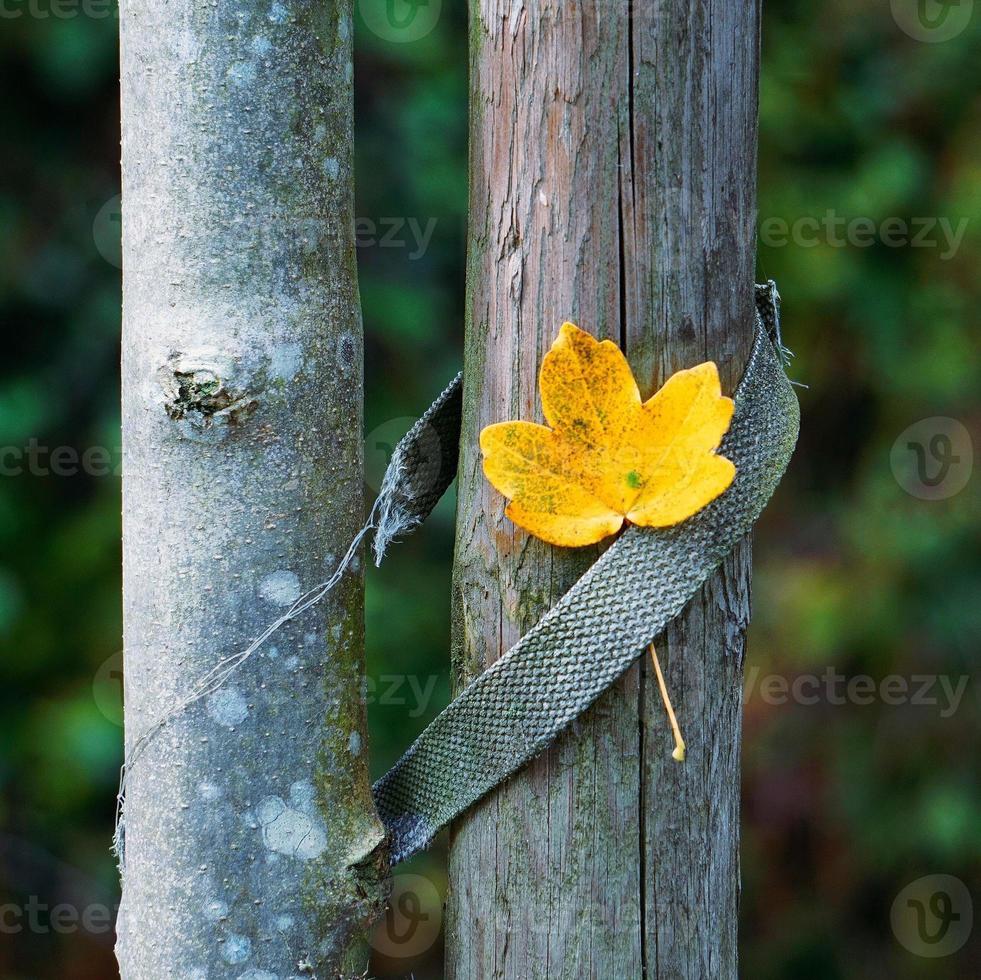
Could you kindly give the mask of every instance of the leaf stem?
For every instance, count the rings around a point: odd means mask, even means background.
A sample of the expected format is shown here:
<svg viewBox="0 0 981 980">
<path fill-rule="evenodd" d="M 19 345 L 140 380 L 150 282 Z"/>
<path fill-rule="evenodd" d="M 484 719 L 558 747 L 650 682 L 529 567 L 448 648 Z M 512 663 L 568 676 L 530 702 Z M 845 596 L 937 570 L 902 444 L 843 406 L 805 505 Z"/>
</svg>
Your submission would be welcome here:
<svg viewBox="0 0 981 980">
<path fill-rule="evenodd" d="M 653 643 L 650 643 L 649 648 L 654 669 L 656 673 L 661 694 L 675 740 L 675 747 L 672 753 L 672 758 L 679 762 L 684 762 L 686 755 L 686 744 L 682 737 L 675 713 L 669 696 L 661 667 Z"/>
</svg>

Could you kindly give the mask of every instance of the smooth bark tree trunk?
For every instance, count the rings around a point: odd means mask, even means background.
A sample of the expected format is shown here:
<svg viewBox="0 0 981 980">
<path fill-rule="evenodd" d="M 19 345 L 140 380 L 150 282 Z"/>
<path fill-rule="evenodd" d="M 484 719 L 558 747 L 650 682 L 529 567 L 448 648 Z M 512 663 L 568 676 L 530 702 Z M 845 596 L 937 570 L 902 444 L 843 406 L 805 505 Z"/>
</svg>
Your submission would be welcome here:
<svg viewBox="0 0 981 980">
<path fill-rule="evenodd" d="M 126 739 L 128 748 L 221 660 L 241 650 L 305 590 L 329 577 L 362 522 L 362 341 L 353 234 L 351 10 L 347 0 L 211 3 L 126 0 L 121 5 L 124 244 L 123 410 Z M 208 697 L 189 706 L 154 736 L 129 772 L 125 827 L 125 868 L 118 951 L 123 980 L 361 976 L 366 963 L 358 931 L 382 907 L 382 831 L 370 797 L 363 700 L 362 572 L 356 564 L 324 602 L 285 626 Z"/>
<path fill-rule="evenodd" d="M 597 555 L 596 549 L 561 550 L 531 538 L 503 517 L 503 501 L 481 474 L 477 435 L 485 424 L 515 418 L 542 420 L 536 380 L 541 360 L 565 318 L 623 345 L 646 398 L 675 370 L 715 358 L 729 393 L 740 376 L 752 342 L 759 14 L 757 2 L 706 0 L 599 4 L 548 0 L 528 5 L 478 0 L 471 5 L 471 187 L 465 405 L 454 593 L 454 664 L 457 684 L 463 684 L 499 657 L 561 596 Z M 737 974 L 739 759 L 744 632 L 749 616 L 749 543 L 742 545 L 656 645 L 688 744 L 688 761 L 678 765 L 653 673 L 645 656 L 559 743 L 456 824 L 451 843 L 446 976 L 452 980 L 555 978 L 735 978 Z"/>
</svg>

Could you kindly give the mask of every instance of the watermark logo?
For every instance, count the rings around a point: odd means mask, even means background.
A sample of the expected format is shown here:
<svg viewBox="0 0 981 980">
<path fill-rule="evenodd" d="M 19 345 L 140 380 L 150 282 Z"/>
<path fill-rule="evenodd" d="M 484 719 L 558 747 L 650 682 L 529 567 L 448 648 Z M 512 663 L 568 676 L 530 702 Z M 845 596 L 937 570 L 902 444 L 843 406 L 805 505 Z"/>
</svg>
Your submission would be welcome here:
<svg viewBox="0 0 981 980">
<path fill-rule="evenodd" d="M 441 12 L 442 0 L 358 0 L 358 5 L 365 24 L 377 35 L 385 40 L 397 43 L 405 43 L 418 40 L 428 35 L 436 25 Z"/>
<path fill-rule="evenodd" d="M 75 447 L 67 446 L 50 447 L 42 444 L 32 436 L 24 446 L 9 445 L 0 447 L 0 477 L 18 477 L 24 475 L 35 477 L 74 477 L 80 474 L 96 477 L 118 476 L 122 474 L 121 447 L 112 450 L 104 446 L 92 445 L 79 452 Z"/>
<path fill-rule="evenodd" d="M 355 220 L 355 240 L 358 248 L 372 247 L 408 249 L 408 260 L 414 261 L 425 256 L 437 224 L 437 219 L 433 217 L 426 219 L 425 223 L 414 217 L 393 217 L 374 218 L 360 217 Z"/>
<path fill-rule="evenodd" d="M 938 500 L 952 497 L 965 488 L 973 474 L 974 448 L 970 433 L 960 421 L 946 417 L 931 417 L 914 423 L 902 432 L 893 445 L 890 455 L 891 468 L 898 483 L 909 495 L 926 500 Z"/>
<path fill-rule="evenodd" d="M 970 224 L 968 217 L 955 219 L 939 216 L 914 216 L 907 218 L 892 215 L 879 221 L 867 216 L 849 216 L 840 214 L 832 208 L 820 215 L 802 215 L 791 221 L 778 216 L 767 217 L 759 222 L 759 242 L 768 248 L 782 248 L 791 244 L 800 248 L 870 248 L 877 245 L 892 248 L 934 249 L 941 262 L 951 260 L 957 255 Z"/>
<path fill-rule="evenodd" d="M 94 243 L 99 254 L 110 264 L 118 269 L 122 269 L 121 226 L 121 196 L 117 194 L 106 202 L 97 213 L 93 221 L 92 232 Z"/>
<path fill-rule="evenodd" d="M 118 651 L 104 661 L 95 674 L 93 681 L 93 698 L 99 710 L 108 721 L 122 728 L 124 721 L 123 651 Z"/>
<path fill-rule="evenodd" d="M 368 706 L 376 704 L 383 706 L 408 706 L 408 717 L 414 719 L 420 717 L 428 711 L 433 702 L 440 676 L 435 674 L 426 675 L 408 674 L 381 674 L 377 679 L 368 674 L 364 680 L 365 702 Z"/>
<path fill-rule="evenodd" d="M 381 955 L 394 959 L 403 959 L 422 955 L 432 947 L 438 939 L 442 925 L 442 898 L 437 888 L 427 877 L 414 874 L 399 874 L 394 877 L 391 898 L 384 918 L 377 926 L 371 937 L 371 946 Z"/>
<path fill-rule="evenodd" d="M 367 706 L 396 707 L 407 708 L 407 716 L 412 719 L 419 718 L 428 712 L 437 699 L 441 674 L 383 673 L 377 676 L 367 674 L 363 680 L 364 699 Z M 101 714 L 111 723 L 122 727 L 124 723 L 124 656 L 122 651 L 118 651 L 105 660 L 95 673 L 92 684 L 93 698 Z M 271 647 L 275 654 L 273 659 L 278 659 L 280 653 L 276 647 Z"/>
<path fill-rule="evenodd" d="M 399 440 L 418 422 L 414 417 L 397 417 L 375 427 L 366 437 L 364 446 L 365 476 L 366 485 L 375 492 L 380 492 L 385 474 Z M 441 473 L 442 461 L 442 444 L 438 433 L 432 425 L 422 425 L 417 434 L 411 459 L 407 461 L 412 467 L 411 483 L 413 492 L 418 494 L 435 485 Z"/>
<path fill-rule="evenodd" d="M 922 877 L 908 884 L 897 896 L 893 903 L 890 916 L 892 929 L 898 941 L 909 951 L 918 956 L 930 958 L 939 958 L 949 956 L 956 952 L 966 943 L 973 927 L 973 906 L 971 896 L 964 882 L 951 875 L 935 874 Z"/>
<path fill-rule="evenodd" d="M 266 215 L 258 220 L 237 215 L 224 231 L 241 245 L 259 249 L 275 249 L 289 242 L 304 254 L 311 255 L 346 244 L 351 230 L 344 215 L 316 216 L 297 214 Z M 428 255 L 439 221 L 437 217 L 393 216 L 368 217 L 362 216 L 354 218 L 354 238 L 357 249 L 373 248 L 403 250 L 409 261 L 418 261 Z M 121 196 L 117 194 L 102 205 L 93 219 L 92 236 L 97 251 L 112 267 L 122 268 L 121 231 L 122 227 Z M 127 225 L 133 232 L 134 240 L 144 239 L 149 232 L 138 213 L 127 212 Z"/>
<path fill-rule="evenodd" d="M 969 685 L 970 675 L 913 674 L 909 676 L 891 674 L 878 679 L 866 674 L 847 676 L 830 665 L 820 674 L 801 673 L 791 677 L 779 674 L 761 675 L 760 668 L 754 665 L 747 669 L 742 702 L 747 705 L 756 697 L 769 706 L 797 705 L 866 706 L 874 704 L 936 708 L 940 717 L 946 719 L 956 714 Z"/>
<path fill-rule="evenodd" d="M 18 19 L 24 17 L 39 20 L 69 20 L 81 17 L 96 19 L 105 19 L 118 16 L 118 5 L 115 0 L 0 0 L 0 19 Z"/>
<path fill-rule="evenodd" d="M 952 39 L 962 33 L 970 22 L 973 12 L 974 0 L 891 0 L 891 10 L 896 23 L 905 33 L 916 40 L 929 43 L 936 43 Z"/>
<path fill-rule="evenodd" d="M 67 902 L 51 905 L 36 895 L 31 895 L 23 905 L 16 903 L 0 903 L 0 935 L 17 935 L 23 933 L 38 935 L 56 934 L 61 935 L 71 935 L 83 932 L 96 936 L 111 932 L 119 909 L 118 905 L 110 906 L 103 903 L 92 903 L 82 906 Z"/>
</svg>

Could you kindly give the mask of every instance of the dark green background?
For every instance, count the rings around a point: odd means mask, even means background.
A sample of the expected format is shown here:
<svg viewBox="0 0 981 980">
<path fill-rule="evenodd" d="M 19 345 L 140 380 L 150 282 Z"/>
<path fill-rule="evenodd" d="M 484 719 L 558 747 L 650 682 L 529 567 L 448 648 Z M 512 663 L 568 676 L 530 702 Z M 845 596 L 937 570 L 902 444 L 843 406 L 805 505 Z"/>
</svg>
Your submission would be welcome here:
<svg viewBox="0 0 981 980">
<path fill-rule="evenodd" d="M 778 280 L 803 410 L 802 439 L 790 473 L 758 530 L 744 751 L 742 974 L 755 979 L 959 978 L 981 975 L 981 945 L 976 932 L 958 954 L 935 960 L 911 954 L 890 928 L 890 907 L 904 885 L 927 874 L 955 874 L 981 901 L 981 800 L 978 788 L 979 711 L 973 678 L 955 713 L 935 704 L 835 703 L 779 703 L 762 679 L 836 672 L 844 677 L 942 675 L 953 683 L 972 672 L 980 631 L 977 477 L 947 499 L 925 500 L 906 492 L 889 461 L 894 444 L 908 425 L 937 416 L 958 419 L 978 438 L 977 360 L 981 202 L 981 9 L 957 38 L 930 44 L 901 31 L 887 1 L 770 2 L 765 9 L 760 138 L 760 220 L 808 218 L 945 218 L 968 229 L 952 256 L 936 228 L 923 246 L 841 244 L 806 227 L 806 240 L 760 246 L 759 275 Z M 108 852 L 120 755 L 119 698 L 120 601 L 119 480 L 115 475 L 56 475 L 53 459 L 32 447 L 104 448 L 118 464 L 119 236 L 111 202 L 119 190 L 116 16 L 0 17 L 3 152 L 0 156 L 0 314 L 4 330 L 0 393 L 0 447 L 13 448 L 27 472 L 0 476 L 0 907 L 36 901 L 90 909 L 115 902 L 115 870 Z M 434 30 L 415 43 L 393 44 L 357 21 L 357 214 L 364 219 L 436 219 L 432 242 L 420 257 L 404 229 L 392 247 L 365 243 L 359 253 L 366 336 L 368 453 L 374 463 L 461 364 L 465 232 L 467 55 L 465 13 L 446 1 Z M 435 520 L 368 578 L 368 661 L 376 693 L 371 710 L 373 764 L 380 772 L 447 698 L 446 660 L 453 505 L 443 502 Z M 89 927 L 0 933 L 0 979 L 114 977 L 110 939 L 94 912 Z M 440 977 L 438 943 L 417 958 L 377 958 L 379 977 Z M 445 889 L 441 850 L 407 868 Z M 384 678 L 397 673 L 436 687 L 427 704 Z M 5 0 L 4 14 L 26 8 Z"/>
</svg>

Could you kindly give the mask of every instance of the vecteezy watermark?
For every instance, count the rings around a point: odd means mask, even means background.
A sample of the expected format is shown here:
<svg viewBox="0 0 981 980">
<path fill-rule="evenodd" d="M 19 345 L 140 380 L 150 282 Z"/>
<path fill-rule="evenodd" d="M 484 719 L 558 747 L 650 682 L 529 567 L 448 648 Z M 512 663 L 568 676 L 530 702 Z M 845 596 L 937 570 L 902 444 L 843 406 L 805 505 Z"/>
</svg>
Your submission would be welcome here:
<svg viewBox="0 0 981 980">
<path fill-rule="evenodd" d="M 257 220 L 238 215 L 225 232 L 233 238 L 249 236 L 249 244 L 259 248 L 269 248 L 291 241 L 305 252 L 329 249 L 350 235 L 350 229 L 335 221 L 316 216 L 296 215 L 272 215 Z M 426 256 L 438 223 L 437 217 L 383 216 L 379 217 L 356 217 L 354 223 L 354 237 L 356 248 L 406 249 L 411 262 Z M 103 204 L 93 218 L 92 235 L 96 249 L 104 260 L 116 268 L 122 268 L 121 230 L 122 222 L 121 196 L 115 195 Z M 139 224 L 139 215 L 128 215 L 127 224 Z"/>
<path fill-rule="evenodd" d="M 427 711 L 432 703 L 439 679 L 439 675 L 393 674 L 380 674 L 377 679 L 370 675 L 365 677 L 365 702 L 368 706 L 375 704 L 382 706 L 408 706 L 408 716 L 416 719 Z"/>
<path fill-rule="evenodd" d="M 420 220 L 413 217 L 383 217 L 376 219 L 362 217 L 355 220 L 355 241 L 359 248 L 373 247 L 386 248 L 411 248 L 407 259 L 414 261 L 424 256 L 427 251 L 437 224 L 437 219 L 433 217 L 428 218 L 424 228 Z"/>
<path fill-rule="evenodd" d="M 0 904 L 0 935 L 15 935 L 26 932 L 41 935 L 52 933 L 66 935 L 81 931 L 96 935 L 111 932 L 119 906 L 111 906 L 99 903 L 91 903 L 82 907 L 69 903 L 48 904 L 35 895 L 31 895 L 24 904 L 8 903 Z"/>
<path fill-rule="evenodd" d="M 767 247 L 780 248 L 792 244 L 802 248 L 813 248 L 821 245 L 834 248 L 868 248 L 878 243 L 889 248 L 919 248 L 940 249 L 938 257 L 945 261 L 954 257 L 959 249 L 969 225 L 969 219 L 963 216 L 955 223 L 947 217 L 912 217 L 908 219 L 894 216 L 877 221 L 869 217 L 846 217 L 829 208 L 823 216 L 805 215 L 789 221 L 781 217 L 768 217 L 759 222 L 759 241 Z"/>
<path fill-rule="evenodd" d="M 367 675 L 363 682 L 364 698 L 366 705 L 390 706 L 407 708 L 407 717 L 415 719 L 425 714 L 433 704 L 440 679 L 440 674 L 381 673 L 377 676 Z M 122 651 L 117 651 L 103 662 L 94 675 L 92 688 L 93 698 L 97 707 L 104 717 L 113 724 L 122 727 L 124 723 L 124 657 Z"/>
<path fill-rule="evenodd" d="M 358 8 L 366 25 L 371 31 L 384 40 L 399 43 L 404 43 L 419 40 L 431 33 L 440 17 L 442 0 L 358 0 Z"/>
<path fill-rule="evenodd" d="M 945 874 L 932 874 L 918 879 L 905 886 L 897 896 L 891 908 L 890 919 L 893 932 L 897 939 L 907 950 L 920 957 L 935 958 L 950 956 L 964 946 L 970 935 L 973 925 L 973 904 L 969 890 L 959 878 Z"/>
<path fill-rule="evenodd" d="M 892 15 L 899 27 L 908 35 L 916 40 L 933 43 L 949 40 L 961 34 L 970 22 L 973 12 L 974 0 L 891 0 Z"/>
<path fill-rule="evenodd" d="M 93 240 L 97 250 L 104 260 L 117 269 L 122 269 L 121 221 L 122 223 L 121 195 L 117 194 L 104 203 L 93 219 L 92 232 Z"/>
<path fill-rule="evenodd" d="M 71 477 L 83 474 L 97 477 L 120 476 L 122 471 L 121 448 L 111 450 L 104 446 L 91 446 L 81 451 L 71 446 L 48 447 L 32 437 L 25 446 L 0 446 L 0 477 L 28 475 L 36 477 Z"/>
<path fill-rule="evenodd" d="M 751 666 L 746 670 L 743 698 L 744 705 L 757 696 L 769 706 L 781 706 L 790 703 L 805 706 L 824 704 L 835 706 L 853 705 L 864 706 L 880 703 L 889 706 L 938 707 L 940 718 L 949 718 L 958 710 L 969 683 L 970 675 L 916 674 L 908 676 L 891 674 L 879 679 L 866 675 L 847 676 L 831 665 L 819 674 L 800 673 L 791 678 L 780 674 L 761 675 L 760 667 Z"/>
<path fill-rule="evenodd" d="M 365 477 L 366 485 L 377 494 L 381 489 L 384 476 L 398 442 L 418 422 L 414 417 L 396 417 L 377 426 L 366 436 L 364 445 Z M 413 487 L 416 492 L 427 489 L 420 484 L 423 479 L 430 479 L 434 484 L 440 478 L 442 463 L 442 443 L 438 433 L 433 425 L 425 425 L 420 428 L 415 443 L 413 466 Z"/>
<path fill-rule="evenodd" d="M 917 422 L 906 428 L 894 442 L 890 455 L 890 464 L 897 483 L 910 495 L 925 500 L 940 500 L 954 496 L 966 487 L 972 475 L 974 458 L 973 441 L 967 428 L 958 420 L 946 417 L 931 417 Z"/>
<path fill-rule="evenodd" d="M 394 959 L 402 959 L 421 955 L 431 948 L 438 939 L 442 924 L 442 898 L 436 886 L 426 877 L 415 874 L 398 874 L 394 877 L 391 897 L 384 919 L 378 924 L 371 937 L 371 946 L 381 955 Z"/>
<path fill-rule="evenodd" d="M 41 20 L 53 19 L 66 20 L 84 17 L 95 19 L 105 19 L 119 15 L 116 0 L 0 0 L 0 19 L 18 19 L 24 17 Z"/>
<path fill-rule="evenodd" d="M 105 718 L 114 724 L 122 727 L 124 723 L 124 657 L 122 651 L 118 651 L 103 662 L 93 678 L 93 697 L 96 705 Z"/>
</svg>

